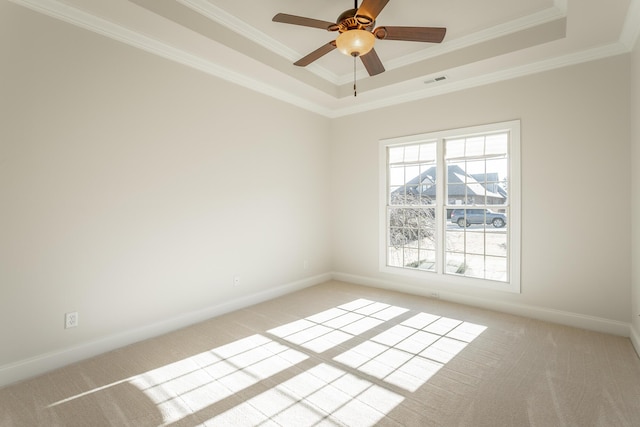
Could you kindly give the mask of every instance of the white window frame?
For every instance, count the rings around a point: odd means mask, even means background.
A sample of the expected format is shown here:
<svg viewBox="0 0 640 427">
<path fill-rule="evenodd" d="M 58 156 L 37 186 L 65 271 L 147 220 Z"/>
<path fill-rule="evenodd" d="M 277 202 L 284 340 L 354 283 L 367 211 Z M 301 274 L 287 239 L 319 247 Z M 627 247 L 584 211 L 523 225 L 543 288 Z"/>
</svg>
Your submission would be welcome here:
<svg viewBox="0 0 640 427">
<path fill-rule="evenodd" d="M 380 140 L 379 145 L 379 264 L 380 272 L 423 279 L 430 285 L 435 287 L 480 288 L 520 293 L 521 201 L 520 120 L 504 122 L 454 129 Z M 447 222 L 446 213 L 447 205 L 445 183 L 445 173 L 446 169 L 444 143 L 445 139 L 499 132 L 504 131 L 509 132 L 509 191 L 508 258 L 509 280 L 506 282 L 447 274 L 444 270 L 444 239 Z M 435 272 L 391 266 L 387 266 L 388 210 L 388 147 L 413 144 L 436 141 L 437 147 L 437 178 L 436 183 L 437 193 L 435 209 L 436 217 L 437 267 Z"/>
</svg>

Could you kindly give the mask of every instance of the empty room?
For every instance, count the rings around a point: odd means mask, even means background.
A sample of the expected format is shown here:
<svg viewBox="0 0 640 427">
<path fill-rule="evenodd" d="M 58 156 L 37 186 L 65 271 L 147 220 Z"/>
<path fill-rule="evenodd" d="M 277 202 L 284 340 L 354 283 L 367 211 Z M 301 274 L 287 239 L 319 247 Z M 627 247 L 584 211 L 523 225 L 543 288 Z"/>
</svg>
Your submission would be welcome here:
<svg viewBox="0 0 640 427">
<path fill-rule="evenodd" d="M 539 426 L 640 426 L 640 142 L 640 0 L 360 0 L 301 1 L 285 0 L 0 0 L 0 426 Z"/>
</svg>

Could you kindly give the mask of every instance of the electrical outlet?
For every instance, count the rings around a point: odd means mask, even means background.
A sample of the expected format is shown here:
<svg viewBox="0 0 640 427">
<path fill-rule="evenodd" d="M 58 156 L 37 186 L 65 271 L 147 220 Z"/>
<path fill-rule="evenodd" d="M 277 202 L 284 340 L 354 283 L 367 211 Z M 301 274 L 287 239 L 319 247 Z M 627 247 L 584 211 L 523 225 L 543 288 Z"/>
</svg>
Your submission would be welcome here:
<svg viewBox="0 0 640 427">
<path fill-rule="evenodd" d="M 240 282 L 240 277 L 238 276 L 234 276 L 233 281 L 234 286 L 238 286 Z"/>
<path fill-rule="evenodd" d="M 440 295 L 439 292 L 435 291 L 433 291 L 429 293 L 429 297 L 436 299 L 440 299 Z"/>
<path fill-rule="evenodd" d="M 309 264 L 308 261 L 309 260 L 304 260 L 303 263 L 303 269 L 306 269 L 304 270 L 308 269 Z"/>
<path fill-rule="evenodd" d="M 71 312 L 65 314 L 65 329 L 77 327 L 79 322 L 78 313 L 79 312 Z"/>
</svg>

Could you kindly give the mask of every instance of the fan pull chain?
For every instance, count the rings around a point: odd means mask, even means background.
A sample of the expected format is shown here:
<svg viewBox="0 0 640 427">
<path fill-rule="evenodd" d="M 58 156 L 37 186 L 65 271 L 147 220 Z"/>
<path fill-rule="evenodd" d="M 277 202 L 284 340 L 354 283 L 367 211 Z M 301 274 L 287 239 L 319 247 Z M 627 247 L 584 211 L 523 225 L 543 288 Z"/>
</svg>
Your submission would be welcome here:
<svg viewBox="0 0 640 427">
<path fill-rule="evenodd" d="M 353 56 L 354 60 L 354 74 L 353 72 L 354 79 L 354 83 L 353 87 L 354 93 L 354 97 L 357 97 L 356 82 L 356 57 L 355 55 Z"/>
</svg>

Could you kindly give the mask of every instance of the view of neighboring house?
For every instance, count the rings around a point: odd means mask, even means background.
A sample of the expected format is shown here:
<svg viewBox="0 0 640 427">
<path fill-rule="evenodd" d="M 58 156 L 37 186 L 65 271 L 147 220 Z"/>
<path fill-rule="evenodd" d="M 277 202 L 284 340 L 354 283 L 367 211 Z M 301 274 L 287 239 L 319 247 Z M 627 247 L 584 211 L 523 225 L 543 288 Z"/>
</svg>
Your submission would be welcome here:
<svg viewBox="0 0 640 427">
<path fill-rule="evenodd" d="M 475 174 L 467 174 L 459 165 L 448 165 L 447 186 L 448 204 L 453 205 L 471 205 L 476 204 L 499 205 L 504 205 L 507 198 L 507 193 L 497 173 Z M 433 199 L 436 197 L 436 166 L 428 169 L 406 183 L 406 193 Z M 401 188 L 395 191 L 401 191 Z"/>
</svg>

